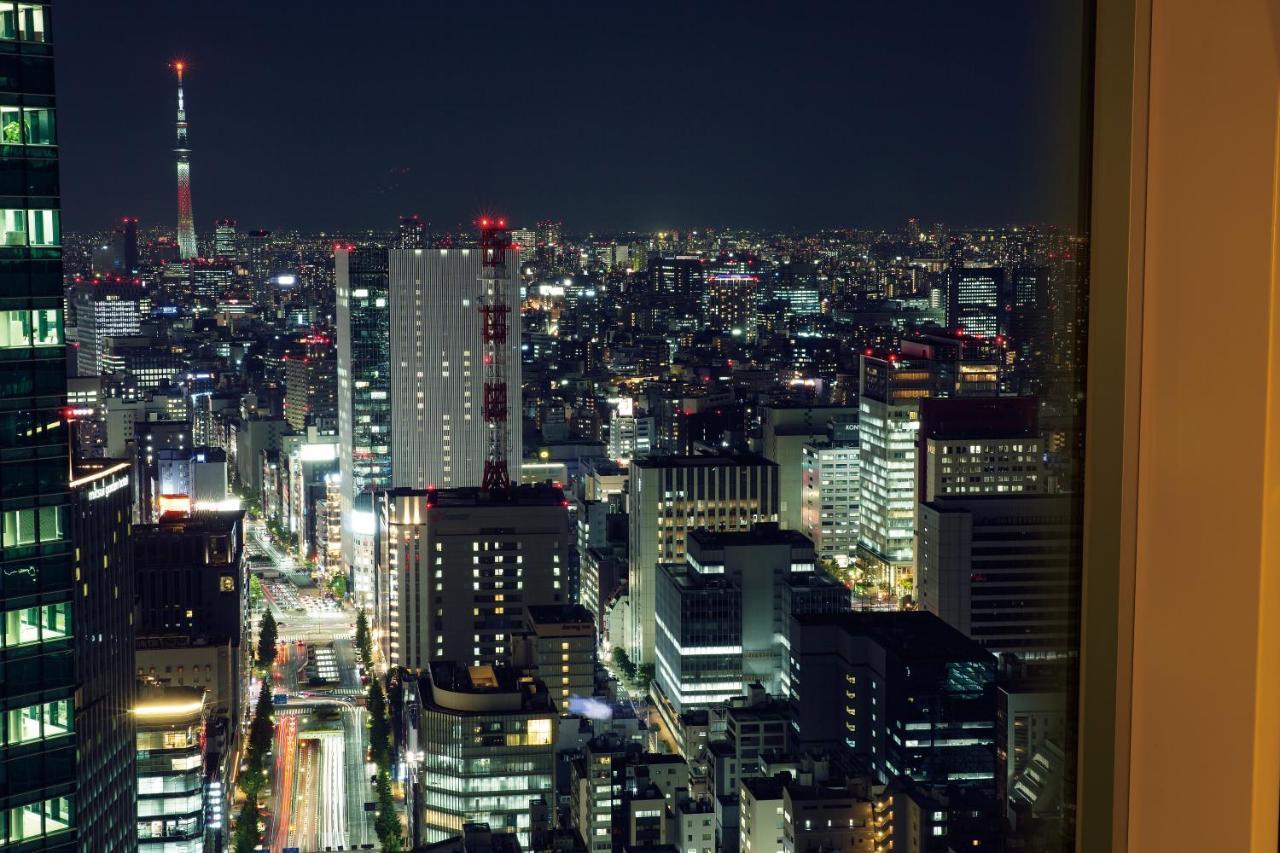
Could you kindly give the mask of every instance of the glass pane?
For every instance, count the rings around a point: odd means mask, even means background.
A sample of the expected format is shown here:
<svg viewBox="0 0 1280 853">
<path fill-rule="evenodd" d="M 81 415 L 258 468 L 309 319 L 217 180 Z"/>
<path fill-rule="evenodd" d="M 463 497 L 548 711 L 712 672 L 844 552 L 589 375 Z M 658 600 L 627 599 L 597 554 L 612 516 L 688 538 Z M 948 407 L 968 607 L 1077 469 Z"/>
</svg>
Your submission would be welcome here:
<svg viewBox="0 0 1280 853">
<path fill-rule="evenodd" d="M 18 209 L 0 209 L 0 245 L 9 246 L 26 246 L 26 211 Z"/>
<path fill-rule="evenodd" d="M 0 3 L 0 39 L 16 39 L 18 35 L 18 25 L 17 14 L 15 4 L 11 3 Z"/>
<path fill-rule="evenodd" d="M 53 145 L 56 141 L 54 131 L 54 111 L 50 109 L 26 109 L 23 114 L 25 131 L 25 143 L 33 145 Z"/>
<path fill-rule="evenodd" d="M 45 42 L 44 10 L 42 6 L 33 4 L 20 4 L 18 6 L 18 15 L 20 35 L 21 39 L 34 42 Z"/>
<path fill-rule="evenodd" d="M 30 246 L 55 246 L 60 244 L 59 220 L 60 216 L 59 211 L 53 210 L 29 210 L 28 214 L 29 234 Z"/>
<path fill-rule="evenodd" d="M 7 144 L 21 144 L 23 140 L 21 109 L 15 106 L 0 106 L 0 142 Z"/>
<path fill-rule="evenodd" d="M 31 344 L 31 338 L 29 322 L 30 312 L 23 310 L 15 311 L 0 311 L 0 348 L 11 348 L 26 347 Z"/>
</svg>

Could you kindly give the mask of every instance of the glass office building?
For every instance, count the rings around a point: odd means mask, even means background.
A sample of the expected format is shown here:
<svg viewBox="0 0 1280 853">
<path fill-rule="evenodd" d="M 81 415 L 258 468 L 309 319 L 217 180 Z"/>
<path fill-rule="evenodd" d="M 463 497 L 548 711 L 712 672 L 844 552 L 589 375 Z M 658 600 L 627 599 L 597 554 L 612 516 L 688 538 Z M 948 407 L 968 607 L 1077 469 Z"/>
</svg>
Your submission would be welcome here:
<svg viewBox="0 0 1280 853">
<path fill-rule="evenodd" d="M 419 816 L 426 842 L 433 843 L 461 834 L 466 823 L 486 822 L 494 833 L 517 833 L 523 849 L 529 844 L 531 800 L 553 801 L 558 713 L 544 685 L 540 681 L 521 682 L 513 669 L 489 666 L 462 667 L 450 662 L 435 662 L 429 667 L 429 679 L 423 678 L 424 691 L 420 743 L 422 747 L 420 773 L 423 804 Z"/>
<path fill-rule="evenodd" d="M 66 396 L 59 192 L 50 3 L 0 3 L 0 848 L 18 851 L 74 850 L 77 844 L 75 612 L 72 544 L 69 538 L 69 443 L 63 408 Z"/>
</svg>

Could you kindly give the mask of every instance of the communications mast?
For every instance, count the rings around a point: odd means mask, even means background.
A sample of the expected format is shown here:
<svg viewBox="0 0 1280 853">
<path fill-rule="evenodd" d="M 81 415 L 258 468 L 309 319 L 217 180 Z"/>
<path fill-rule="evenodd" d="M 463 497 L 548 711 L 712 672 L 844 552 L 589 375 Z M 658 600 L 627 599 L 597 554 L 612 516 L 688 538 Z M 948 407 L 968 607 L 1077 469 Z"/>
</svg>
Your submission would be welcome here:
<svg viewBox="0 0 1280 853">
<path fill-rule="evenodd" d="M 508 459 L 508 432 L 507 339 L 510 308 L 507 298 L 508 285 L 507 252 L 511 239 L 505 220 L 485 217 L 478 220 L 482 261 L 481 278 L 482 295 L 480 307 L 484 353 L 485 378 L 484 385 L 484 415 L 487 432 L 487 453 L 481 487 L 492 495 L 507 495 L 511 487 Z"/>
<path fill-rule="evenodd" d="M 185 66 L 184 61 L 175 61 L 172 65 L 178 79 L 177 132 L 177 146 L 175 150 L 177 162 L 177 191 L 178 209 L 177 240 L 180 259 L 196 258 L 197 248 L 192 207 L 190 176 L 190 151 L 188 140 L 188 126 L 184 102 L 183 81 Z"/>
</svg>

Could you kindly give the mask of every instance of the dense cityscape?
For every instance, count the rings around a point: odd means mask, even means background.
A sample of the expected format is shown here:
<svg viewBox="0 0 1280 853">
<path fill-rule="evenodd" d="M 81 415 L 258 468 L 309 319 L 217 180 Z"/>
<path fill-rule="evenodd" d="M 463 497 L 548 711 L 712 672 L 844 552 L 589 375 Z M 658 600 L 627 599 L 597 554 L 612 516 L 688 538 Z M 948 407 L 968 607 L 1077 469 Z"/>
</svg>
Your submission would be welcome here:
<svg viewBox="0 0 1280 853">
<path fill-rule="evenodd" d="M 200 172 L 191 173 L 186 65 L 175 61 L 177 198 L 171 221 L 141 222 L 122 198 L 114 222 L 97 230 L 62 230 L 52 70 L 42 4 L 0 4 L 0 125 L 4 144 L 0 470 L 4 506 L 0 577 L 0 845 L 23 851 L 554 851 L 700 853 L 1062 850 L 1073 846 L 1086 238 L 1034 222 L 978 228 L 913 219 L 875 227 L 773 232 L 711 227 L 612 233 L 565 229 L 554 210 L 526 223 L 489 209 L 460 225 L 389 207 L 380 228 L 304 233 L 200 208 Z M 4 77 L 2 63 L 22 60 L 24 75 Z"/>
</svg>

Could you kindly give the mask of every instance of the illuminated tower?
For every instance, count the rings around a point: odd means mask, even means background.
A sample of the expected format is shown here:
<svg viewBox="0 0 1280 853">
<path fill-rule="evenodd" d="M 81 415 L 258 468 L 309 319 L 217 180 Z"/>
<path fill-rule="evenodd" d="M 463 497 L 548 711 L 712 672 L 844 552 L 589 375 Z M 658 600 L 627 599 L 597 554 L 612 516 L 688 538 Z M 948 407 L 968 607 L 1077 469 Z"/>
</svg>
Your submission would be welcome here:
<svg viewBox="0 0 1280 853">
<path fill-rule="evenodd" d="M 188 146 L 188 126 L 185 109 L 182 83 L 185 64 L 179 60 L 172 65 L 178 76 L 177 143 L 175 150 L 177 162 L 178 218 L 177 238 L 180 258 L 185 259 L 197 257 L 197 253 L 190 185 L 190 150 Z"/>
</svg>

